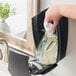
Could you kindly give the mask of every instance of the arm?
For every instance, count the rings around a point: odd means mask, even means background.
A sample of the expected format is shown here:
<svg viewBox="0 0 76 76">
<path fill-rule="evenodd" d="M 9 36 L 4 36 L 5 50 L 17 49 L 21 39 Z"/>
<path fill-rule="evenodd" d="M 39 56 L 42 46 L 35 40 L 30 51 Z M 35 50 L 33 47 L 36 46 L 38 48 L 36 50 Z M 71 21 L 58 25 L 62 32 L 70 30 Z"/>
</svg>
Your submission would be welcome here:
<svg viewBox="0 0 76 76">
<path fill-rule="evenodd" d="M 61 15 L 64 16 L 74 19 L 76 19 L 76 5 L 64 5 L 59 7 Z"/>
<path fill-rule="evenodd" d="M 52 30 L 54 32 L 58 23 L 58 22 L 62 16 L 68 17 L 74 19 L 76 19 L 76 5 L 58 5 L 60 6 L 55 6 L 51 7 L 47 10 L 45 14 L 45 18 L 44 21 L 48 22 L 48 23 L 53 21 L 53 25 Z"/>
</svg>

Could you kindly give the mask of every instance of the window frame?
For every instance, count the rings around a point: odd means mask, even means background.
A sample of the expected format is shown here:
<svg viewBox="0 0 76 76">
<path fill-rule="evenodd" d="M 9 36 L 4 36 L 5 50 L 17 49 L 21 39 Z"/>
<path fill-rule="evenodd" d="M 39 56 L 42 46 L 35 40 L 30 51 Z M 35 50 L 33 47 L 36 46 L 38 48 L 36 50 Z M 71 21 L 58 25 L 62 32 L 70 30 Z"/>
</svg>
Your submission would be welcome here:
<svg viewBox="0 0 76 76">
<path fill-rule="evenodd" d="M 32 17 L 36 15 L 38 13 L 39 7 L 38 6 L 40 1 L 38 0 L 27 0 L 27 7 L 29 7 L 27 10 L 27 26 L 28 24 L 27 31 L 27 38 L 26 36 L 27 43 L 30 48 L 32 53 L 35 54 L 35 50 L 36 50 L 33 36 L 32 25 Z"/>
</svg>

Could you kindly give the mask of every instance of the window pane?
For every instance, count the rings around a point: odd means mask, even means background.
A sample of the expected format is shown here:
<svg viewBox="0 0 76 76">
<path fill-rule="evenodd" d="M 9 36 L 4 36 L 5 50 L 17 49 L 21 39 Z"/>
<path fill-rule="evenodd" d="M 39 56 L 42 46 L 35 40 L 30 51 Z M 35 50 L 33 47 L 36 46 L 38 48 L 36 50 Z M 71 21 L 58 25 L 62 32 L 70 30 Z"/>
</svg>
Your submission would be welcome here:
<svg viewBox="0 0 76 76">
<path fill-rule="evenodd" d="M 6 19 L 6 23 L 7 23 L 11 31 L 11 34 L 17 34 L 25 30 L 26 32 L 27 26 L 26 22 L 27 24 L 27 0 L 0 0 L 0 2 L 7 3 L 9 3 L 11 6 L 11 8 L 14 8 L 15 6 L 16 10 L 16 15 L 10 16 Z"/>
</svg>

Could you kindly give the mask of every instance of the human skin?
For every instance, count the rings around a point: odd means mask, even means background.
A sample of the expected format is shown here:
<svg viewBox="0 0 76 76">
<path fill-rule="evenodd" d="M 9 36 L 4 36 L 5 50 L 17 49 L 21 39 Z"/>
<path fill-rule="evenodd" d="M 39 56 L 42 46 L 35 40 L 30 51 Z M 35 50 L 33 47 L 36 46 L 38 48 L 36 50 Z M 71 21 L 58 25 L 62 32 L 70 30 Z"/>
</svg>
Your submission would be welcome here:
<svg viewBox="0 0 76 76">
<path fill-rule="evenodd" d="M 53 31 L 51 32 L 54 32 L 58 23 L 62 16 L 68 17 L 69 18 L 76 19 L 76 5 L 59 5 L 55 6 L 49 7 L 45 14 L 45 18 L 44 21 L 49 22 L 47 23 L 53 22 L 53 25 L 51 30 Z"/>
</svg>

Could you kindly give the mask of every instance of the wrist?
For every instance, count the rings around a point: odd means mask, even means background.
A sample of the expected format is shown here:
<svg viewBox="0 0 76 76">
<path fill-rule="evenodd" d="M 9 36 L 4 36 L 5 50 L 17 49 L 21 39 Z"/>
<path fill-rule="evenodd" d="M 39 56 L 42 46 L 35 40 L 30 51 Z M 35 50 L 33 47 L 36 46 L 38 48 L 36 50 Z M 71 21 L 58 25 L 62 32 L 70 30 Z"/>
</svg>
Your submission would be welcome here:
<svg viewBox="0 0 76 76">
<path fill-rule="evenodd" d="M 58 10 L 60 15 L 63 16 L 62 11 L 62 7 L 64 6 L 60 5 L 58 5 L 56 6 Z"/>
<path fill-rule="evenodd" d="M 67 15 L 66 14 L 66 9 L 68 5 L 60 5 L 59 8 L 60 14 L 63 16 Z"/>
</svg>

